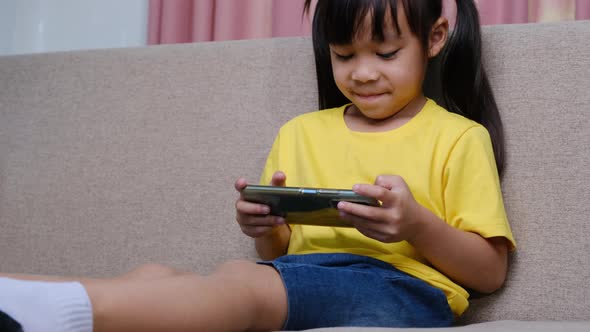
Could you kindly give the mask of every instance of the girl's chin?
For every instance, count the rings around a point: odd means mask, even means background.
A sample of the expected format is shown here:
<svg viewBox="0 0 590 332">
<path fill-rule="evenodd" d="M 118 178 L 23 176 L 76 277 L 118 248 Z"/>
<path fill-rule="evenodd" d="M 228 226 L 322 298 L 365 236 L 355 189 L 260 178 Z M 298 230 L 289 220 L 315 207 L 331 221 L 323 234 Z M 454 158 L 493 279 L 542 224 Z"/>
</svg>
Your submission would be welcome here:
<svg viewBox="0 0 590 332">
<path fill-rule="evenodd" d="M 372 120 L 377 121 L 384 120 L 390 118 L 396 114 L 399 113 L 399 109 L 394 108 L 390 104 L 384 105 L 356 105 L 357 112 L 364 117 Z"/>
</svg>

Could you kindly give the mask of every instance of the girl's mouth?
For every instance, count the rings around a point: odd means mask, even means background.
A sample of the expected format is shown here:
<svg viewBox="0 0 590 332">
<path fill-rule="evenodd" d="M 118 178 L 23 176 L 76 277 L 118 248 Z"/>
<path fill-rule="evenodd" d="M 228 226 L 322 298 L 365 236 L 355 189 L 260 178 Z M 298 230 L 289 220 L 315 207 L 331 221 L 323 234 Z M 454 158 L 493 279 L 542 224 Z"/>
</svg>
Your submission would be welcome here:
<svg viewBox="0 0 590 332">
<path fill-rule="evenodd" d="M 373 101 L 387 94 L 385 93 L 357 93 L 353 92 L 354 97 L 359 100 L 368 102 Z"/>
</svg>

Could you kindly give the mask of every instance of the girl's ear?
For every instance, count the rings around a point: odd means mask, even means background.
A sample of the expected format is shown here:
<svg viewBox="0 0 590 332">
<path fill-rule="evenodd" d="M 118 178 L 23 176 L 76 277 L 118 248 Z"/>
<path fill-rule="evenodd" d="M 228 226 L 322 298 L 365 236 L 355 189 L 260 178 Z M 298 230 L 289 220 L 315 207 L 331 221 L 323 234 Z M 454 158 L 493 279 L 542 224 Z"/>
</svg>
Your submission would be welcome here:
<svg viewBox="0 0 590 332">
<path fill-rule="evenodd" d="M 434 24 L 431 30 L 429 37 L 428 58 L 433 58 L 437 56 L 446 44 L 448 38 L 449 26 L 448 20 L 444 17 L 440 16 Z"/>
</svg>

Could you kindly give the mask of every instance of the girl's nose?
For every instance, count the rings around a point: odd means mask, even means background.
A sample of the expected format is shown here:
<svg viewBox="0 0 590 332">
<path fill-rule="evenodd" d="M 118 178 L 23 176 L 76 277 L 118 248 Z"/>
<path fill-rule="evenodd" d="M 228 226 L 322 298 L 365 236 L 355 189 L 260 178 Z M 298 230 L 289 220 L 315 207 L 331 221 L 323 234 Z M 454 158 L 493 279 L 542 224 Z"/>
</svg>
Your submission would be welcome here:
<svg viewBox="0 0 590 332">
<path fill-rule="evenodd" d="M 378 80 L 379 76 L 379 72 L 370 64 L 365 62 L 359 61 L 352 71 L 351 76 L 352 80 L 362 83 Z"/>
</svg>

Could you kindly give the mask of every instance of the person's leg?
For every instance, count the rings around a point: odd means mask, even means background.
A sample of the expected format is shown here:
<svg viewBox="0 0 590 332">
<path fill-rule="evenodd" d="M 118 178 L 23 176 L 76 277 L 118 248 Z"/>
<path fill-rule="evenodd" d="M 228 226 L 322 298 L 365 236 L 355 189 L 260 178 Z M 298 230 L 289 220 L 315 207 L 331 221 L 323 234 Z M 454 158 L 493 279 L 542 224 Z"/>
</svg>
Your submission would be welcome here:
<svg viewBox="0 0 590 332">
<path fill-rule="evenodd" d="M 190 331 L 207 330 L 224 331 L 247 330 L 278 330 L 282 327 L 287 315 L 287 297 L 281 278 L 274 268 L 245 261 L 237 261 L 224 264 L 208 277 L 195 274 L 177 271 L 157 265 L 148 265 L 119 277 L 110 279 L 80 279 L 26 275 L 3 275 L 7 277 L 20 276 L 27 280 L 80 281 L 89 296 L 93 312 L 94 332 L 141 331 Z"/>
<path fill-rule="evenodd" d="M 63 332 L 73 332 L 92 331 L 93 320 L 92 313 L 92 306 L 86 290 L 80 282 L 87 284 L 105 282 L 99 279 L 50 276 L 27 274 L 0 274 L 0 314 L 4 310 L 8 314 L 13 315 L 12 319 L 16 319 L 26 331 L 33 332 L 41 331 L 46 332 L 58 331 Z M 151 280 L 187 274 L 162 265 L 148 264 L 137 268 L 114 279 L 116 280 Z M 6 319 L 0 319 L 0 326 L 6 325 Z M 0 328 L 0 331 L 8 330 L 8 328 Z"/>
<path fill-rule="evenodd" d="M 194 274 L 184 274 L 150 280 L 130 279 L 114 279 L 92 282 L 84 285 L 93 304 L 94 332 L 141 331 L 195 331 L 204 330 L 225 331 L 248 330 L 276 330 L 282 327 L 287 315 L 287 301 L 286 294 L 281 278 L 274 268 L 249 262 L 239 261 L 224 264 L 208 277 Z"/>
</svg>

